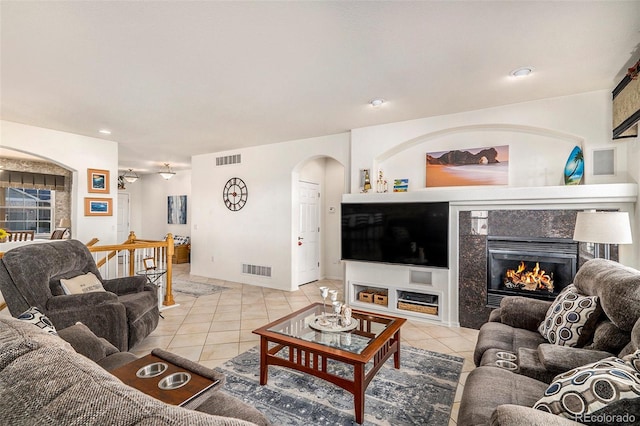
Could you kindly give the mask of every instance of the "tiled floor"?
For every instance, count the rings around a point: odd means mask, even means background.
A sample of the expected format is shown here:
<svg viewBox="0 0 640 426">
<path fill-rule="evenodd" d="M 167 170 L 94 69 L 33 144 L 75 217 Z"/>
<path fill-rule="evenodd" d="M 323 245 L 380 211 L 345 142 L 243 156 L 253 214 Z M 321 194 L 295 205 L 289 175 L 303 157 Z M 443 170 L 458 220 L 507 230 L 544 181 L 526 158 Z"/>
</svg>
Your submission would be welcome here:
<svg viewBox="0 0 640 426">
<path fill-rule="evenodd" d="M 133 349 L 137 355 L 146 355 L 152 349 L 157 347 L 166 349 L 207 366 L 214 367 L 258 344 L 260 338 L 251 331 L 314 302 L 321 301 L 318 287 L 324 285 L 338 290 L 342 299 L 343 286 L 341 281 L 325 280 L 305 285 L 295 292 L 288 292 L 193 276 L 189 276 L 189 264 L 174 265 L 173 278 L 210 283 L 230 288 L 221 293 L 197 298 L 174 292 L 174 298 L 178 306 L 163 311 L 164 318 L 153 333 Z M 402 340 L 413 346 L 437 352 L 462 356 L 465 361 L 454 403 L 450 424 L 455 425 L 464 382 L 468 374 L 473 368 L 472 354 L 477 337 L 477 330 L 447 327 L 411 320 L 402 327 Z"/>
</svg>

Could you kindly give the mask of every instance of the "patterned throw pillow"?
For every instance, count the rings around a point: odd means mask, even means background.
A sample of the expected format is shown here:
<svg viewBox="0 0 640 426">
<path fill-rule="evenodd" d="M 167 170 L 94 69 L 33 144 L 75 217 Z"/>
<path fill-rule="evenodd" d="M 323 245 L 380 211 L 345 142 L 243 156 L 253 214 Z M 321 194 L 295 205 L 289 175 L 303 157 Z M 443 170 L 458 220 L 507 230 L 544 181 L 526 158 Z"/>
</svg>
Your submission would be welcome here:
<svg viewBox="0 0 640 426">
<path fill-rule="evenodd" d="M 75 294 L 80 294 L 92 292 L 105 291 L 105 290 L 101 282 L 91 271 L 86 274 L 77 276 L 70 279 L 61 279 L 60 282 L 64 292 L 68 295 Z"/>
<path fill-rule="evenodd" d="M 57 332 L 54 326 L 47 316 L 42 313 L 37 307 L 32 307 L 26 311 L 18 316 L 17 319 L 22 320 L 35 325 L 47 333 L 54 335 L 57 335 Z"/>
<path fill-rule="evenodd" d="M 615 402 L 627 399 L 638 399 L 640 390 L 640 351 L 623 359 L 612 357 L 571 370 L 555 377 L 553 381 L 545 392 L 544 397 L 537 401 L 534 408 L 574 420 L 580 422 L 588 421 L 591 415 Z M 608 412 L 609 415 L 624 414 Z"/>
<path fill-rule="evenodd" d="M 581 295 L 573 284 L 564 289 L 556 298 L 547 311 L 545 320 L 540 325 L 538 329 L 541 335 L 551 343 L 559 345 L 575 347 L 582 347 L 590 340 L 594 332 L 596 323 L 601 312 L 601 308 L 597 296 L 587 296 Z"/>
</svg>

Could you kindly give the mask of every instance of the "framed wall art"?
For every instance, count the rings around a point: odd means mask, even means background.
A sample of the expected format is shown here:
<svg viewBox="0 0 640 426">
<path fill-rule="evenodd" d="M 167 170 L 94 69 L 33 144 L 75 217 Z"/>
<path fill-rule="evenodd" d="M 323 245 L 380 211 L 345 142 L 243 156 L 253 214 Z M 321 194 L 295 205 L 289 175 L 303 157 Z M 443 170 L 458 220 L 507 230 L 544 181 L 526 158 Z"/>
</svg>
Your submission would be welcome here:
<svg viewBox="0 0 640 426">
<path fill-rule="evenodd" d="M 109 194 L 110 192 L 109 183 L 110 179 L 109 170 L 89 169 L 87 170 L 88 192 L 91 193 L 96 193 Z"/>
<path fill-rule="evenodd" d="M 509 145 L 498 146 L 459 150 L 455 150 L 426 153 L 426 187 L 464 186 L 487 185 L 508 185 Z"/>
<path fill-rule="evenodd" d="M 178 196 L 168 196 L 168 224 L 187 224 L 187 195 L 180 195 Z"/>
<path fill-rule="evenodd" d="M 112 209 L 113 211 L 112 202 L 112 198 L 95 198 L 85 197 L 85 216 L 112 216 Z"/>
</svg>

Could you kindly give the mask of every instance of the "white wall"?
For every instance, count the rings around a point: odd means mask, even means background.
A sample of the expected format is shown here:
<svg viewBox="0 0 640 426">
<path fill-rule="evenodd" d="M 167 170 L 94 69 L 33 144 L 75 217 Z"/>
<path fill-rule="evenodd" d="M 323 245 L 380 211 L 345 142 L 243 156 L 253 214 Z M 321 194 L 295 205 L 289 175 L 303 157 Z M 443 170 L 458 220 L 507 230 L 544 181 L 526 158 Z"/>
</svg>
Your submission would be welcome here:
<svg viewBox="0 0 640 426">
<path fill-rule="evenodd" d="M 117 239 L 117 194 L 118 146 L 115 142 L 52 130 L 6 121 L 0 121 L 0 146 L 5 147 L 39 156 L 72 171 L 73 175 L 71 202 L 72 213 L 71 220 L 73 238 L 86 242 L 95 237 L 99 239 L 101 244 L 115 244 Z M 110 194 L 98 194 L 88 193 L 87 174 L 87 168 L 110 170 Z M 84 216 L 84 197 L 111 198 L 113 203 L 113 216 Z"/>
<path fill-rule="evenodd" d="M 347 191 L 347 184 L 344 180 L 348 174 L 346 169 L 343 165 L 332 159 L 326 159 L 325 164 L 325 183 L 324 206 L 323 216 L 324 222 L 324 230 L 323 234 L 324 242 L 323 260 L 324 268 L 323 270 L 325 278 L 336 279 L 344 279 L 343 268 L 341 260 L 341 237 L 340 228 L 341 224 L 340 207 L 342 196 Z"/>
<path fill-rule="evenodd" d="M 467 112 L 375 126 L 352 130 L 351 193 L 359 192 L 359 169 L 370 168 L 373 181 L 381 168 L 390 181 L 394 178 L 410 178 L 410 190 L 424 190 L 425 153 L 433 151 L 470 148 L 505 144 L 510 146 L 510 186 L 540 186 L 560 184 L 564 165 L 571 149 L 577 144 L 582 146 L 585 158 L 585 184 L 628 182 L 632 179 L 628 164 L 630 142 L 612 142 L 611 137 L 611 91 L 597 91 L 587 93 Z M 616 160 L 617 174 L 613 176 L 592 176 L 592 150 L 616 146 Z"/>
<path fill-rule="evenodd" d="M 293 232 L 297 229 L 296 192 L 300 172 L 308 161 L 318 157 L 330 157 L 346 165 L 349 157 L 349 133 L 280 143 L 192 157 L 192 241 L 191 274 L 287 290 L 295 288 L 292 283 L 297 271 L 293 248 L 296 243 Z M 240 177 L 248 186 L 248 200 L 243 209 L 233 212 L 223 205 L 222 190 L 227 180 L 233 177 Z M 242 263 L 263 266 L 271 266 L 272 278 L 241 274 Z M 241 153 L 242 163 L 233 165 L 216 166 L 215 157 Z"/>
<path fill-rule="evenodd" d="M 640 151 L 638 138 L 611 140 L 611 92 L 604 90 L 474 111 L 395 123 L 352 130 L 351 193 L 359 193 L 359 169 L 370 168 L 373 181 L 379 169 L 384 171 L 391 189 L 393 178 L 410 178 L 409 191 L 434 191 L 425 187 L 425 156 L 426 152 L 482 147 L 494 145 L 510 145 L 509 170 L 509 186 L 522 187 L 563 185 L 563 169 L 567 158 L 574 145 L 583 147 L 585 162 L 585 184 L 640 182 Z M 593 150 L 615 148 L 615 176 L 593 176 Z M 620 247 L 625 258 L 635 259 L 634 264 L 640 264 L 640 214 L 636 206 L 632 228 L 634 235 L 634 245 Z"/>
<path fill-rule="evenodd" d="M 156 173 L 143 175 L 134 183 L 127 183 L 122 191 L 130 194 L 130 230 L 134 231 L 137 237 L 143 239 L 162 240 L 168 232 L 177 235 L 190 236 L 192 207 L 191 188 L 191 170 L 178 171 L 170 180 L 166 180 Z M 187 195 L 187 224 L 182 225 L 176 224 L 167 224 L 168 202 L 167 197 L 174 195 Z"/>
</svg>

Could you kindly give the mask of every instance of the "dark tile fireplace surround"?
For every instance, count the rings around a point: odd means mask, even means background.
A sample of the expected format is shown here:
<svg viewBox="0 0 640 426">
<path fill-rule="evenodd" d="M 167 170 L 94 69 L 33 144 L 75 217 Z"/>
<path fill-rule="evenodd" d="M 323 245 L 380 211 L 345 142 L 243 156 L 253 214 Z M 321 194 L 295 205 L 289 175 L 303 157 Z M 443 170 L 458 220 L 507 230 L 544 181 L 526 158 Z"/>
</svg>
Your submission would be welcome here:
<svg viewBox="0 0 640 426">
<path fill-rule="evenodd" d="M 459 321 L 461 326 L 478 329 L 487 319 L 492 308 L 488 304 L 496 306 L 504 295 L 513 294 L 552 300 L 563 287 L 571 283 L 576 269 L 589 258 L 583 243 L 578 246 L 572 239 L 577 212 L 573 210 L 489 210 L 488 215 L 488 235 L 475 235 L 472 230 L 472 220 L 470 211 L 459 212 Z M 504 254 L 507 249 L 515 252 L 519 249 L 526 253 L 521 260 L 527 261 L 528 266 L 535 266 L 538 260 L 536 250 L 540 252 L 540 269 L 555 270 L 553 291 L 542 287 L 542 291 L 521 291 L 517 288 L 507 288 L 501 283 L 496 282 L 495 275 L 502 276 L 495 269 L 497 264 L 509 262 L 517 264 L 516 257 Z M 613 246 L 611 256 L 614 260 L 618 258 L 617 246 Z M 488 257 L 491 255 L 494 272 L 488 266 Z M 488 248 L 493 248 L 490 255 Z"/>
</svg>

